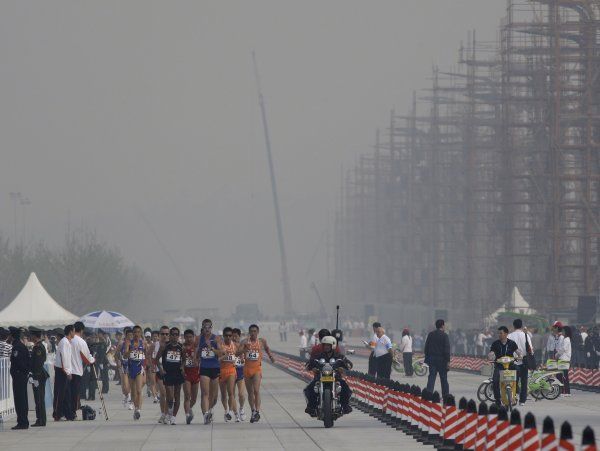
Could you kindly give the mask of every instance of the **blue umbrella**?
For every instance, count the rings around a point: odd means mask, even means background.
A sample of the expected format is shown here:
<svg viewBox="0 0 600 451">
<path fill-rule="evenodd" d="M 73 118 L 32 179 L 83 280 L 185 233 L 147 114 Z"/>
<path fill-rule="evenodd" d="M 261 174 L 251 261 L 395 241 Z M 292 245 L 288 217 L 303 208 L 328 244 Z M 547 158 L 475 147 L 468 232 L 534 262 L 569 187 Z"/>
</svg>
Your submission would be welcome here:
<svg viewBox="0 0 600 451">
<path fill-rule="evenodd" d="M 84 324 L 86 328 L 95 329 L 100 329 L 111 333 L 119 331 L 126 327 L 133 327 L 134 323 L 121 313 L 117 312 L 102 310 L 104 311 L 99 311 L 91 312 L 81 317 L 81 320 Z"/>
</svg>

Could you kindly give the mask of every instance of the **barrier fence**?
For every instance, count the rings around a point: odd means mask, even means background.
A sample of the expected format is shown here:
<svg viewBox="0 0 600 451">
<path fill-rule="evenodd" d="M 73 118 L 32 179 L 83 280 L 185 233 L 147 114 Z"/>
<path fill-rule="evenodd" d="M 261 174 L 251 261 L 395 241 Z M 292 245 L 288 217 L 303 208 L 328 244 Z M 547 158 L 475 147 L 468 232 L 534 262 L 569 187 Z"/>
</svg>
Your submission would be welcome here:
<svg viewBox="0 0 600 451">
<path fill-rule="evenodd" d="M 10 358 L 4 357 L 0 359 L 0 418 L 5 418 L 14 413 L 14 403 L 12 387 L 12 380 L 10 374 Z"/>
<path fill-rule="evenodd" d="M 572 388 L 576 388 L 584 390 L 600 391 L 600 370 L 578 367 L 571 367 L 569 370 L 569 380 Z M 450 363 L 450 368 L 456 370 L 475 373 L 479 374 L 487 365 L 488 360 L 483 357 L 464 355 L 452 355 Z M 355 350 L 355 355 L 368 358 L 370 353 L 369 349 L 359 348 Z M 415 353 L 412 358 L 422 358 L 423 354 L 419 353 Z"/>
<path fill-rule="evenodd" d="M 432 445 L 439 449 L 448 450 L 452 449 L 480 451 L 491 450 L 524 451 L 549 450 L 575 450 L 571 425 L 565 421 L 561 426 L 559 434 L 555 432 L 554 422 L 549 416 L 544 419 L 541 434 L 537 428 L 537 423 L 533 414 L 527 413 L 522 421 L 520 412 L 515 409 L 509 416 L 505 408 L 492 405 L 489 409 L 486 403 L 477 403 L 473 400 L 460 399 L 457 407 L 455 398 L 450 394 L 442 403 L 438 392 L 429 392 L 416 385 L 402 384 L 396 381 L 380 379 L 360 372 L 348 371 L 345 378 L 352 391 L 352 401 L 356 407 L 390 426 L 411 436 L 421 443 Z M 275 365 L 288 373 L 305 380 L 312 380 L 312 374 L 304 369 L 305 361 L 294 355 L 274 352 L 277 358 Z M 597 449 L 593 430 L 589 426 L 584 429 L 582 437 L 581 450 L 590 451 Z"/>
</svg>

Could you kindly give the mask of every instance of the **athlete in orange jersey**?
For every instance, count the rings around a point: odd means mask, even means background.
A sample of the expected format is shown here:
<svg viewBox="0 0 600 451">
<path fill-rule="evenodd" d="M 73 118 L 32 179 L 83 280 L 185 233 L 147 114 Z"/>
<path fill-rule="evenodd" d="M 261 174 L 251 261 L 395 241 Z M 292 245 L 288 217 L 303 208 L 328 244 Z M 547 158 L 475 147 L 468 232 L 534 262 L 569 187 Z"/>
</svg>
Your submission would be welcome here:
<svg viewBox="0 0 600 451">
<path fill-rule="evenodd" d="M 221 394 L 221 399 L 225 412 L 224 416 L 225 422 L 229 422 L 235 417 L 236 422 L 240 421 L 235 395 L 235 388 L 237 371 L 235 366 L 237 347 L 236 343 L 232 339 L 232 333 L 233 331 L 231 327 L 225 327 L 223 330 L 223 342 L 219 346 L 216 352 L 219 357 L 220 365 L 220 369 L 219 382 Z"/>
<path fill-rule="evenodd" d="M 259 328 L 256 324 L 252 324 L 249 328 L 249 335 L 247 339 L 243 340 L 236 354 L 245 356 L 244 374 L 246 386 L 248 394 L 248 401 L 252 411 L 250 423 L 258 422 L 260 418 L 259 410 L 261 405 L 260 394 L 260 385 L 262 377 L 262 361 L 263 349 L 267 354 L 272 363 L 274 359 L 265 339 L 258 337 Z"/>
</svg>

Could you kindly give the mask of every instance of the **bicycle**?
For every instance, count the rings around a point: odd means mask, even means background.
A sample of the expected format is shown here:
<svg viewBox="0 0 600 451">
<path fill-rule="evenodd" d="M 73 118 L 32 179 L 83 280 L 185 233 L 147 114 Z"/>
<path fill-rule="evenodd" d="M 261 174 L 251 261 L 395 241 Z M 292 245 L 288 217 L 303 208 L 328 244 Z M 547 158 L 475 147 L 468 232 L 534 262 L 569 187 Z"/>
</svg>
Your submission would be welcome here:
<svg viewBox="0 0 600 451">
<path fill-rule="evenodd" d="M 396 372 L 403 374 L 405 373 L 403 359 L 403 353 L 398 350 L 397 345 L 393 345 L 393 359 L 392 366 Z M 421 377 L 427 375 L 428 371 L 428 365 L 424 362 L 424 358 L 413 361 L 412 366 L 414 374 Z"/>
</svg>

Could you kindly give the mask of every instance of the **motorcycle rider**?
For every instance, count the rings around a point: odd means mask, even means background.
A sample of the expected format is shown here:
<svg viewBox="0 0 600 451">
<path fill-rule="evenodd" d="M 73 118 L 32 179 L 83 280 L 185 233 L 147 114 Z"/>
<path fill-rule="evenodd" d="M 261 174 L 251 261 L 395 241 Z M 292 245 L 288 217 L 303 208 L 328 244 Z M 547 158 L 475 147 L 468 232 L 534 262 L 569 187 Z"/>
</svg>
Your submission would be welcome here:
<svg viewBox="0 0 600 451">
<path fill-rule="evenodd" d="M 501 406 L 500 378 L 500 372 L 503 368 L 502 364 L 495 361 L 501 357 L 507 356 L 514 357 L 518 357 L 518 346 L 516 342 L 508 338 L 509 329 L 505 326 L 500 326 L 498 329 L 498 335 L 499 339 L 492 343 L 490 351 L 487 358 L 494 361 L 493 384 L 493 391 L 496 405 Z M 508 369 L 514 370 L 516 368 L 512 362 Z"/>
<path fill-rule="evenodd" d="M 306 366 L 307 371 L 316 368 L 316 361 L 324 359 L 328 362 L 331 358 L 343 360 L 343 367 L 347 369 L 352 369 L 353 364 L 343 355 L 336 351 L 337 341 L 333 336 L 326 336 L 321 339 L 321 352 L 309 361 Z M 315 416 L 318 403 L 318 396 L 314 389 L 315 385 L 319 380 L 319 373 L 315 370 L 315 376 L 311 382 L 307 386 L 303 391 L 307 400 L 307 407 L 304 411 L 312 416 Z M 337 370 L 337 380 L 340 384 L 341 389 L 340 396 L 340 401 L 343 413 L 347 414 L 353 411 L 349 404 L 350 398 L 352 392 L 343 377 L 343 368 Z"/>
</svg>

